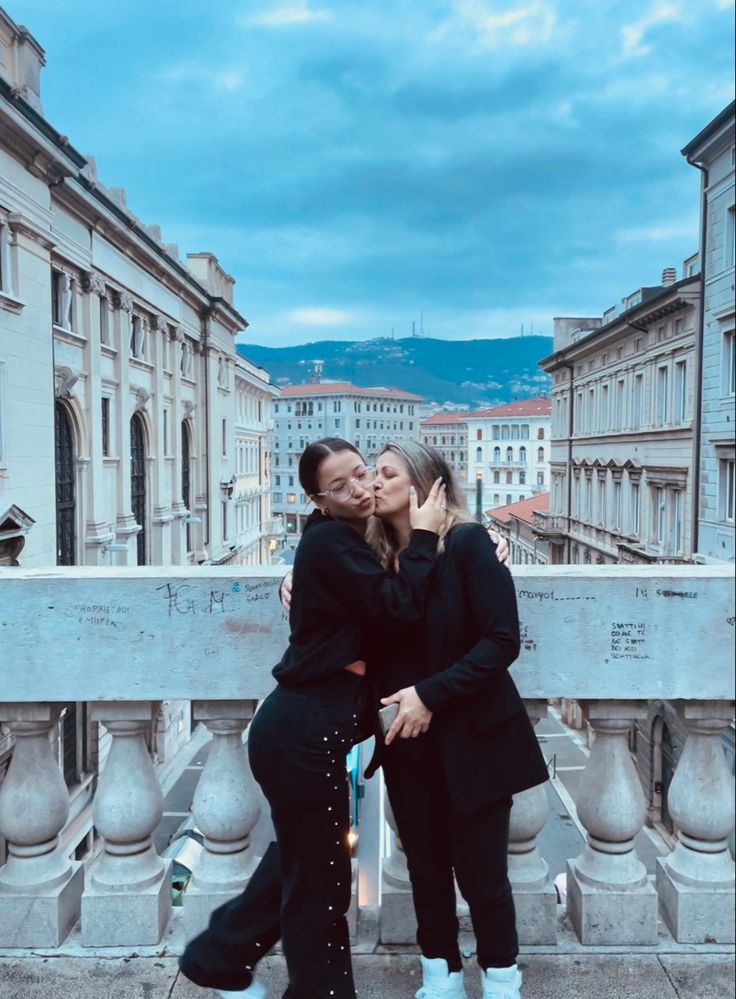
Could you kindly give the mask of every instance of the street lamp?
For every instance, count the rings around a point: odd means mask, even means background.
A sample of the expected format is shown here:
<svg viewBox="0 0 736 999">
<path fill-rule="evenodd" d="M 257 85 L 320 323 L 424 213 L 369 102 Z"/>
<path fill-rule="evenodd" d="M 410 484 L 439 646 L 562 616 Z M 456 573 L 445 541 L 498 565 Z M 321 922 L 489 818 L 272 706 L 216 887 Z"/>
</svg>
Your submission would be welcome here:
<svg viewBox="0 0 736 999">
<path fill-rule="evenodd" d="M 484 518 L 483 513 L 483 473 L 479 470 L 476 474 L 476 503 L 475 518 L 478 523 L 483 523 Z"/>
</svg>

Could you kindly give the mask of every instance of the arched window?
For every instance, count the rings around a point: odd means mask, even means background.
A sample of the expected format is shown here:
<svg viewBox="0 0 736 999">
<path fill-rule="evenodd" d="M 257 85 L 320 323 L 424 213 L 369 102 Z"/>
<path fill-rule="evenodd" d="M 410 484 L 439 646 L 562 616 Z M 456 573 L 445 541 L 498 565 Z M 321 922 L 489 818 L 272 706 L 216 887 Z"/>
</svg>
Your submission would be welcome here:
<svg viewBox="0 0 736 999">
<path fill-rule="evenodd" d="M 501 459 L 501 451 L 500 447 L 496 446 L 493 451 L 493 459 L 494 463 L 500 463 Z"/>
<path fill-rule="evenodd" d="M 513 449 L 510 445 L 506 450 L 506 461 L 508 462 L 512 462 L 513 460 Z"/>
<path fill-rule="evenodd" d="M 541 440 L 545 439 L 545 432 L 544 427 L 539 427 L 538 430 L 537 435 L 537 439 Z"/>
<path fill-rule="evenodd" d="M 526 463 L 527 459 L 527 454 L 526 447 L 522 445 L 519 450 L 519 459 L 520 463 Z"/>
<path fill-rule="evenodd" d="M 544 447 L 539 447 L 537 451 L 537 461 L 539 462 L 543 462 L 545 457 Z"/>
<path fill-rule="evenodd" d="M 55 456 L 57 565 L 76 565 L 76 460 L 73 431 L 70 413 L 64 404 L 58 401 L 55 405 Z"/>
<path fill-rule="evenodd" d="M 476 452 L 476 462 L 481 462 L 482 460 L 482 449 L 481 447 L 477 447 Z"/>
<path fill-rule="evenodd" d="M 146 467 L 145 436 L 142 417 L 137 413 L 131 418 L 130 429 L 131 469 L 131 507 L 133 515 L 140 528 L 136 538 L 137 548 L 137 562 L 138 566 L 146 564 Z"/>
</svg>

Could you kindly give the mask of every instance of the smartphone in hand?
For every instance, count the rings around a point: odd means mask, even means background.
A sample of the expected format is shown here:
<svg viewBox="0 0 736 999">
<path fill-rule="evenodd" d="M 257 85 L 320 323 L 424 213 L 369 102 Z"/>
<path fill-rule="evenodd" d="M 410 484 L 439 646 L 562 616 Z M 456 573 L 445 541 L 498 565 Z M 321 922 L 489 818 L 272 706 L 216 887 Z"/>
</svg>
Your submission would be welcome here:
<svg viewBox="0 0 736 999">
<path fill-rule="evenodd" d="M 379 723 L 383 736 L 386 736 L 397 716 L 399 711 L 399 703 L 393 703 L 384 707 L 379 710 Z"/>
</svg>

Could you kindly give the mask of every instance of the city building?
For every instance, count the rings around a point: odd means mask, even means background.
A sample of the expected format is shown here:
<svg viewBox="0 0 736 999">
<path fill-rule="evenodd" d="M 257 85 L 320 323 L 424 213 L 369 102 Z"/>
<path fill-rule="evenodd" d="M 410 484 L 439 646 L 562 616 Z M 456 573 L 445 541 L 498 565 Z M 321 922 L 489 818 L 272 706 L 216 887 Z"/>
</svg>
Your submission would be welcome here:
<svg viewBox="0 0 736 999">
<path fill-rule="evenodd" d="M 549 513 L 536 515 L 537 533 L 551 543 L 551 563 L 686 562 L 692 554 L 694 495 L 693 491 L 694 441 L 693 431 L 696 346 L 698 333 L 700 286 L 696 255 L 685 262 L 680 281 L 674 268 L 664 269 L 662 286 L 640 288 L 596 319 L 555 318 L 553 354 L 539 362 L 553 377 L 552 406 L 551 500 Z"/>
<path fill-rule="evenodd" d="M 549 489 L 550 429 L 550 399 L 540 397 L 467 413 L 466 418 L 468 430 L 468 456 L 466 486 L 470 509 L 477 514 L 487 509 L 510 505 Z"/>
<path fill-rule="evenodd" d="M 536 534 L 533 529 L 534 515 L 548 511 L 549 507 L 549 493 L 541 493 L 515 503 L 486 511 L 489 525 L 508 541 L 513 565 L 547 565 L 549 554 L 549 545 L 547 541 Z"/>
<path fill-rule="evenodd" d="M 468 429 L 464 413 L 441 411 L 420 421 L 420 438 L 421 442 L 432 447 L 439 452 L 455 474 L 458 485 L 464 488 L 467 478 L 467 463 Z"/>
<path fill-rule="evenodd" d="M 267 438 L 268 403 L 276 392 L 265 373 L 238 359 L 233 338 L 248 325 L 233 303 L 233 281 L 211 253 L 196 253 L 182 260 L 175 246 L 164 244 L 158 227 L 144 224 L 127 207 L 124 189 L 103 186 L 92 159 L 84 156 L 43 117 L 40 83 L 45 54 L 33 37 L 0 10 L 0 564 L 33 567 L 84 565 L 110 566 L 256 562 L 268 547 L 263 525 L 269 526 Z M 110 740 L 88 716 L 86 703 L 63 707 L 56 737 L 64 777 L 72 792 L 80 845 L 91 832 L 92 818 L 86 804 Z M 190 713 L 188 702 L 164 702 L 147 740 L 158 761 L 166 764 L 189 739 Z M 7 733 L 0 731 L 0 776 L 12 748 Z M 253 450 L 258 450 L 255 472 L 251 472 Z"/>
<path fill-rule="evenodd" d="M 271 408 L 273 399 L 278 397 L 278 391 L 270 382 L 268 373 L 240 356 L 235 363 L 235 464 L 232 499 L 234 522 L 233 538 L 237 549 L 239 564 L 256 565 L 267 564 L 283 532 L 282 520 L 272 518 L 270 470 L 271 460 Z"/>
<path fill-rule="evenodd" d="M 421 400 L 419 396 L 398 390 L 385 388 L 362 388 L 346 382 L 318 382 L 284 387 L 278 400 L 273 402 L 272 513 L 283 517 L 287 535 L 299 535 L 309 512 L 309 500 L 301 490 L 298 478 L 298 464 L 301 453 L 310 442 L 321 437 L 336 436 L 348 440 L 359 449 L 369 464 L 373 463 L 384 445 L 391 440 L 416 440 L 419 435 L 417 407 Z"/>
<path fill-rule="evenodd" d="M 736 356 L 734 350 L 735 237 L 736 233 L 734 107 L 733 102 L 702 130 L 682 151 L 688 162 L 701 172 L 701 225 L 700 254 L 703 286 L 701 307 L 702 335 L 699 346 L 699 381 L 695 423 L 699 460 L 694 470 L 695 490 L 698 505 L 695 525 L 694 550 L 702 560 L 734 561 L 734 521 L 735 461 L 734 406 L 736 387 Z"/>
</svg>

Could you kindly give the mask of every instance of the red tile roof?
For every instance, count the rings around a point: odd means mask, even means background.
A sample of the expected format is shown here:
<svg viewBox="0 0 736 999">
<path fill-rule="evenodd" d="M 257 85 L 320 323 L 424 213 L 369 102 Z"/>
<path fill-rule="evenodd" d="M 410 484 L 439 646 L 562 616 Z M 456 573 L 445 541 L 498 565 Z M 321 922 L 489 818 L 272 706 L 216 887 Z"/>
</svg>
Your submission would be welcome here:
<svg viewBox="0 0 736 999">
<path fill-rule="evenodd" d="M 551 400 L 547 397 L 539 397 L 532 399 L 519 401 L 492 408 L 478 410 L 467 414 L 467 419 L 494 417 L 500 418 L 527 417 L 543 417 L 551 415 Z"/>
<path fill-rule="evenodd" d="M 456 425 L 460 424 L 465 425 L 466 421 L 465 414 L 445 412 L 433 414 L 433 415 L 420 421 L 420 427 L 439 425 Z"/>
<path fill-rule="evenodd" d="M 422 397 L 401 390 L 382 387 L 369 388 L 356 386 L 348 382 L 322 382 L 299 385 L 291 385 L 281 388 L 281 397 L 329 395 L 351 395 L 398 399 L 413 402 L 422 402 Z"/>
<path fill-rule="evenodd" d="M 550 493 L 541 493 L 514 503 L 486 511 L 489 517 L 502 523 L 508 523 L 514 517 L 531 525 L 534 512 L 545 512 L 549 510 Z"/>
</svg>

